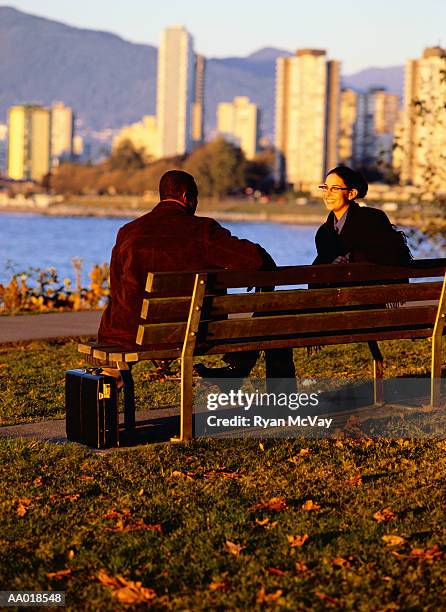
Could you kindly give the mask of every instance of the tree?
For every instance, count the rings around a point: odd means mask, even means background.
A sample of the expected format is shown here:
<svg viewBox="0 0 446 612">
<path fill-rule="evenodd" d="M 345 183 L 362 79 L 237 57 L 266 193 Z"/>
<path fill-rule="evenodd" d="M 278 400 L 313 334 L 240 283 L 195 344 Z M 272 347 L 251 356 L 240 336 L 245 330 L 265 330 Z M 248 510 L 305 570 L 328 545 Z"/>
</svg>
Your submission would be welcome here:
<svg viewBox="0 0 446 612">
<path fill-rule="evenodd" d="M 134 171 L 143 168 L 145 164 L 144 150 L 135 148 L 133 144 L 130 140 L 125 140 L 118 145 L 118 146 L 112 153 L 108 160 L 108 165 L 111 170 L 115 170 Z"/>
<path fill-rule="evenodd" d="M 166 171 L 174 169 L 182 169 L 182 161 L 177 157 L 174 158 L 162 159 L 157 160 L 147 165 L 143 168 L 129 174 L 128 179 L 132 193 L 142 195 L 148 191 L 158 191 L 160 178 Z"/>
<path fill-rule="evenodd" d="M 263 192 L 270 193 L 274 188 L 274 176 L 275 154 L 273 149 L 266 149 L 266 150 L 259 152 L 254 159 L 246 162 L 245 173 L 246 185 L 253 189 L 257 189 Z"/>
<path fill-rule="evenodd" d="M 195 178 L 201 195 L 221 198 L 245 186 L 245 168 L 246 160 L 241 150 L 222 138 L 218 138 L 197 149 L 189 156 L 184 165 L 184 170 L 192 174 Z"/>
<path fill-rule="evenodd" d="M 86 165 L 71 163 L 65 163 L 54 169 L 52 173 L 51 188 L 55 193 L 76 194 L 80 194 L 95 191 L 97 182 L 101 174 L 101 170 L 99 166 Z"/>
<path fill-rule="evenodd" d="M 406 120 L 397 139 L 395 155 L 399 158 L 400 180 L 403 184 L 412 184 L 418 188 L 420 201 L 431 202 L 441 214 L 437 216 L 427 215 L 424 206 L 417 221 L 423 231 L 432 236 L 441 237 L 446 243 L 446 225 L 445 221 L 446 201 L 446 51 L 437 46 L 427 50 L 411 77 L 416 85 L 417 96 L 409 101 L 409 106 L 406 111 Z"/>
</svg>

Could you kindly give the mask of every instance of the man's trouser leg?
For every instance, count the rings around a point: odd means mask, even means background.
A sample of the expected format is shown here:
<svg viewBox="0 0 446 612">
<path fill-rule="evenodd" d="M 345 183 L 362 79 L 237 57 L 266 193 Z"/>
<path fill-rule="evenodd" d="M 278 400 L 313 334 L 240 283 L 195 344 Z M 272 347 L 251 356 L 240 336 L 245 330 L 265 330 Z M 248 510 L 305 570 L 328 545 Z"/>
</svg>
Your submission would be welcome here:
<svg viewBox="0 0 446 612">
<path fill-rule="evenodd" d="M 244 378 L 248 376 L 253 368 L 259 356 L 260 351 L 241 351 L 243 352 L 228 353 L 223 356 L 223 360 L 232 368 L 236 371 L 233 378 Z"/>
<path fill-rule="evenodd" d="M 265 351 L 266 373 L 268 391 L 271 386 L 271 392 L 283 387 L 283 392 L 296 392 L 295 375 L 295 368 L 293 360 L 293 348 L 285 348 L 283 349 L 269 349 Z M 235 377 L 245 377 L 249 375 L 259 356 L 259 351 L 245 351 L 238 353 L 228 353 L 223 356 L 223 360 L 229 365 L 239 372 Z"/>
<path fill-rule="evenodd" d="M 270 392 L 296 393 L 295 368 L 293 358 L 293 348 L 284 348 L 282 349 L 269 349 L 265 351 L 267 391 Z"/>
</svg>

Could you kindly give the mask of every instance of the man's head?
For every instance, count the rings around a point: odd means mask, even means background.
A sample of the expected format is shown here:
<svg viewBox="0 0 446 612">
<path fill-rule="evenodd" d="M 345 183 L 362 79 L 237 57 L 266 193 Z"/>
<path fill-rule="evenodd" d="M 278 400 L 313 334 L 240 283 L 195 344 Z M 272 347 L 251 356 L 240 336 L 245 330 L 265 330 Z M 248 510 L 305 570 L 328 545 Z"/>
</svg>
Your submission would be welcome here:
<svg viewBox="0 0 446 612">
<path fill-rule="evenodd" d="M 183 171 L 175 170 L 169 170 L 161 178 L 159 186 L 160 197 L 161 201 L 166 200 L 175 200 L 193 212 L 195 212 L 198 201 L 198 189 L 193 176 Z"/>
</svg>

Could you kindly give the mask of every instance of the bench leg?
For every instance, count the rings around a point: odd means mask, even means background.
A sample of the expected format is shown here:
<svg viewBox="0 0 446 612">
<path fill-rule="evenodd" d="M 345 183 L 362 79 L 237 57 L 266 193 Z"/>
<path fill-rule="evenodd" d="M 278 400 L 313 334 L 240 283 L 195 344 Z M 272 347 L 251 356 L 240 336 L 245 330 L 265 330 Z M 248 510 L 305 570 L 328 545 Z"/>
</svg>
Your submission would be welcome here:
<svg viewBox="0 0 446 612">
<path fill-rule="evenodd" d="M 180 437 L 171 440 L 181 442 L 191 440 L 193 436 L 192 416 L 193 398 L 192 380 L 193 378 L 193 355 L 184 355 L 181 360 L 181 402 L 180 425 Z"/>
<path fill-rule="evenodd" d="M 373 358 L 374 389 L 374 404 L 384 404 L 383 370 L 383 358 L 377 341 L 369 341 L 368 345 Z"/>
<path fill-rule="evenodd" d="M 133 377 L 131 371 L 131 367 L 128 363 L 122 364 L 117 365 L 122 378 L 123 384 L 124 414 L 124 424 L 127 431 L 135 428 L 135 406 L 134 383 Z"/>
<path fill-rule="evenodd" d="M 440 391 L 442 360 L 442 340 L 445 323 L 446 309 L 446 274 L 445 274 L 436 317 L 432 338 L 432 351 L 431 374 L 431 407 L 434 408 L 440 407 Z"/>
<path fill-rule="evenodd" d="M 436 408 L 440 407 L 440 387 L 441 379 L 442 357 L 442 336 L 436 337 L 435 334 L 432 338 L 432 356 L 431 379 L 431 404 L 432 408 Z"/>
<path fill-rule="evenodd" d="M 193 393 L 192 389 L 193 377 L 193 359 L 204 296 L 206 289 L 206 274 L 202 273 L 195 274 L 194 287 L 191 300 L 188 319 L 181 357 L 181 399 L 180 434 L 179 438 L 172 438 L 171 442 L 180 442 L 192 440 L 193 436 Z"/>
</svg>

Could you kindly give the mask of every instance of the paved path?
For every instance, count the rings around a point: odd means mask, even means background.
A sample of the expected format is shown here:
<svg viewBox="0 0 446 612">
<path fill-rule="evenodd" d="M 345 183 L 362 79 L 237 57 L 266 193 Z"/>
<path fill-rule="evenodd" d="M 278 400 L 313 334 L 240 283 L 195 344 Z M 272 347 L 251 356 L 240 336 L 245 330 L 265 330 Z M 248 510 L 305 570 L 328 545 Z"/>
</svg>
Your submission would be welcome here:
<svg viewBox="0 0 446 612">
<path fill-rule="evenodd" d="M 53 313 L 45 314 L 10 316 L 0 316 L 0 343 L 8 343 L 29 340 L 41 340 L 55 338 L 86 336 L 93 336 L 97 334 L 99 323 L 101 316 L 101 311 L 85 311 L 81 312 Z"/>
<path fill-rule="evenodd" d="M 137 448 L 142 445 L 168 441 L 178 435 L 180 428 L 179 407 L 171 407 L 159 409 L 137 411 L 136 416 L 136 429 L 130 433 L 125 432 L 122 425 L 123 413 L 120 414 L 120 447 L 109 449 L 96 449 L 82 446 L 92 452 L 102 454 L 126 449 L 130 447 Z M 374 423 L 374 437 L 380 436 L 379 422 L 383 424 L 382 434 L 389 435 L 386 428 L 389 418 L 413 416 L 417 417 L 426 416 L 426 412 L 432 412 L 431 407 L 419 405 L 388 404 L 381 406 L 369 405 L 347 410 L 342 409 L 331 412 L 324 412 L 323 417 L 333 417 L 333 428 L 331 434 L 339 428 L 343 432 L 353 415 L 357 420 L 357 426 L 372 419 Z M 31 439 L 46 443 L 65 444 L 77 444 L 67 441 L 65 431 L 65 419 L 60 419 L 0 427 L 0 438 L 14 438 Z M 245 433 L 246 437 L 261 437 L 265 436 L 265 429 L 260 428 L 255 428 Z M 235 438 L 234 431 L 215 433 L 216 438 Z M 436 419 L 443 411 L 433 411 L 434 425 Z M 235 412 L 231 409 L 227 411 L 229 416 L 234 416 Z M 429 428 L 424 434 L 430 438 Z M 266 436 L 269 437 L 272 433 L 270 429 Z M 209 413 L 204 412 L 201 416 L 205 417 Z"/>
<path fill-rule="evenodd" d="M 137 426 L 135 431 L 129 434 L 121 428 L 120 435 L 120 444 L 121 448 L 138 446 L 142 444 L 167 441 L 172 437 L 178 435 L 180 427 L 178 406 L 159 409 L 137 411 L 136 416 Z M 74 444 L 66 439 L 65 419 L 53 420 L 0 427 L 0 438 L 23 438 L 58 444 Z M 109 452 L 116 449 L 101 450 L 91 449 L 91 451 L 100 453 Z M 120 421 L 123 422 L 123 414 L 120 414 Z"/>
</svg>

